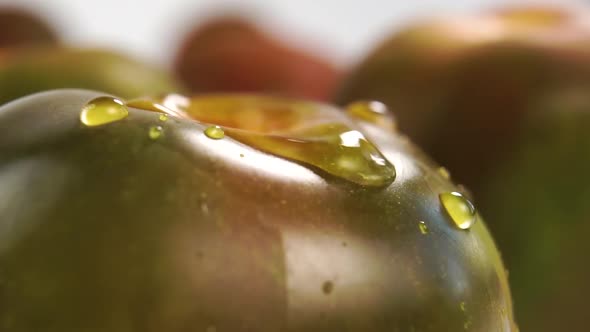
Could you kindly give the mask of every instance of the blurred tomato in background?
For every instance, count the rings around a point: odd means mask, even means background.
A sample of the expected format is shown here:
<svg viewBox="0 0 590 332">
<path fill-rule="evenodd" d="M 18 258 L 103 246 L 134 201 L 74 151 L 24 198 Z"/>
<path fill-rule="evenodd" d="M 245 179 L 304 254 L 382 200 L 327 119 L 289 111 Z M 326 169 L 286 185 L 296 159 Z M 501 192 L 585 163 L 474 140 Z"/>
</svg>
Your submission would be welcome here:
<svg viewBox="0 0 590 332">
<path fill-rule="evenodd" d="M 50 44 L 58 42 L 58 38 L 53 26 L 47 23 L 43 18 L 32 12 L 25 9 L 6 7 L 8 8 L 1 8 L 0 15 L 0 48 L 13 47 L 30 44 Z"/>
<path fill-rule="evenodd" d="M 39 18 L 37 24 L 49 27 L 46 31 L 56 31 L 65 44 L 78 47 L 101 48 L 131 56 L 142 62 L 166 69 L 171 69 L 192 93 L 215 92 L 260 92 L 319 100 L 330 100 L 339 82 L 350 65 L 362 58 L 369 48 L 394 29 L 418 18 L 444 13 L 465 12 L 496 4 L 498 0 L 458 1 L 427 0 L 416 4 L 373 0 L 360 4 L 355 2 L 327 1 L 320 5 L 310 0 L 297 2 L 252 0 L 248 1 L 181 0 L 171 1 L 152 1 L 149 5 L 137 0 L 123 2 L 110 0 L 90 4 L 69 0 L 55 0 L 50 2 L 39 0 L 0 0 L 0 5 L 5 11 L 24 8 Z M 14 35 L 25 33 L 12 22 Z"/>
</svg>

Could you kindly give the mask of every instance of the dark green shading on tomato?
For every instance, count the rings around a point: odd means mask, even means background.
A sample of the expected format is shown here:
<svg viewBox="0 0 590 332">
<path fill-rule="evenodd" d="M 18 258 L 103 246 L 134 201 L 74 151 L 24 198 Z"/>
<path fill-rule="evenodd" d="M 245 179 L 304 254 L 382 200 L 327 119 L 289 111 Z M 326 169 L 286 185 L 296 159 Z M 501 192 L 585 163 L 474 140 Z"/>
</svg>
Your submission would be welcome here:
<svg viewBox="0 0 590 332">
<path fill-rule="evenodd" d="M 260 96 L 218 95 L 187 98 L 177 95 L 126 102 L 104 94 L 79 90 L 60 90 L 27 97 L 0 107 L 0 202 L 0 327 L 11 332 L 89 330 L 99 332 L 180 331 L 515 331 L 506 275 L 496 248 L 484 224 L 470 202 L 414 146 L 379 122 L 361 120 L 372 116 L 348 117 L 336 108 L 321 104 Z M 354 175 L 353 168 L 366 176 Z"/>
<path fill-rule="evenodd" d="M 468 185 L 472 190 L 484 215 L 490 217 L 490 228 L 497 239 L 509 270 L 519 324 L 524 331 L 587 331 L 586 303 L 590 288 L 590 267 L 578 261 L 580 253 L 590 249 L 583 239 L 590 226 L 588 204 L 588 148 L 587 141 L 590 83 L 590 29 L 587 23 L 590 16 L 588 9 L 572 10 L 556 7 L 517 7 L 512 9 L 421 24 L 402 31 L 383 44 L 354 71 L 340 91 L 338 102 L 344 104 L 360 98 L 379 99 L 394 110 L 401 131 L 406 133 L 438 161 L 450 169 L 455 179 Z"/>
<path fill-rule="evenodd" d="M 77 88 L 96 89 L 128 98 L 137 97 L 148 94 L 161 94 L 180 90 L 179 85 L 164 71 L 150 66 L 119 54 L 101 50 L 54 48 L 47 47 L 8 51 L 0 65 L 0 104 L 36 92 L 60 88 Z"/>
<path fill-rule="evenodd" d="M 510 159 L 500 164 L 481 197 L 480 204 L 486 208 L 488 218 L 494 220 L 493 229 L 503 245 L 502 251 L 509 264 L 511 282 L 520 320 L 527 326 L 529 331 L 586 331 L 585 307 L 590 289 L 590 266 L 579 256 L 590 250 L 586 237 L 590 229 L 590 181 L 586 174 L 590 168 L 590 158 L 588 154 L 590 147 L 590 89 L 585 87 L 571 87 L 545 96 L 535 115 L 527 118 L 526 123 L 514 148 L 516 152 Z"/>
</svg>

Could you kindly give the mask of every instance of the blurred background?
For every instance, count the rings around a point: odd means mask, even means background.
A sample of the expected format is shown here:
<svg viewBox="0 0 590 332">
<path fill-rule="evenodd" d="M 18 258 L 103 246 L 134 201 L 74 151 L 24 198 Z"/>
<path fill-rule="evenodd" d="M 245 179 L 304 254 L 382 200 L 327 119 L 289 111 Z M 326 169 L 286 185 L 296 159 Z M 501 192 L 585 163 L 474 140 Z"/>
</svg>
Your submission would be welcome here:
<svg viewBox="0 0 590 332">
<path fill-rule="evenodd" d="M 590 231 L 590 3 L 586 1 L 434 0 L 409 1 L 267 0 L 218 1 L 214 0 L 123 1 L 107 0 L 93 3 L 71 0 L 0 0 L 0 104 L 34 92 L 65 87 L 100 90 L 125 98 L 176 92 L 191 94 L 211 92 L 257 92 L 336 103 L 344 108 L 356 100 L 378 100 L 385 104 L 395 116 L 399 130 L 426 151 L 459 186 L 474 201 L 493 234 L 509 271 L 517 319 L 522 331 L 588 331 L 586 302 L 590 295 L 590 265 L 586 256 L 590 251 L 587 235 Z"/>
<path fill-rule="evenodd" d="M 287 39 L 301 47 L 329 55 L 338 63 L 344 65 L 359 59 L 368 49 L 394 29 L 414 20 L 432 16 L 460 12 L 467 12 L 495 6 L 504 3 L 526 3 L 518 0 L 454 0 L 391 1 L 379 0 L 353 1 L 328 0 L 324 1 L 304 0 L 297 1 L 279 0 L 270 1 L 264 0 L 223 1 L 211 0 L 159 0 L 147 2 L 139 0 L 87 2 L 72 0 L 0 0 L 0 6 L 24 8 L 46 16 L 65 41 L 79 45 L 99 46 L 117 49 L 149 61 L 154 61 L 166 65 L 172 57 L 185 32 L 192 28 L 201 20 L 212 15 L 230 12 L 243 14 L 254 19 L 279 38 Z M 554 0 L 561 3 L 569 0 Z"/>
</svg>

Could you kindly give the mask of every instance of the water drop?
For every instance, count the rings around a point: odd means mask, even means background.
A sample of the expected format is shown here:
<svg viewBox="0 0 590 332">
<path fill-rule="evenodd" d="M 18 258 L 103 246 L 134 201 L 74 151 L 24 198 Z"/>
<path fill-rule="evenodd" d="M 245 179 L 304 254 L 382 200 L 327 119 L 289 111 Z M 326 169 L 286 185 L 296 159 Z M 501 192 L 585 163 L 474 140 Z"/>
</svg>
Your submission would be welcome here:
<svg viewBox="0 0 590 332">
<path fill-rule="evenodd" d="M 163 113 L 159 115 L 159 120 L 163 122 L 166 122 L 168 119 L 168 114 Z"/>
<path fill-rule="evenodd" d="M 286 131 L 282 133 L 264 134 L 250 133 L 228 129 L 228 134 L 236 139 L 266 152 L 316 167 L 334 176 L 360 185 L 378 187 L 388 186 L 393 181 L 396 175 L 395 168 L 367 138 L 360 132 L 352 129 L 343 123 L 328 123 L 313 126 L 309 128 L 299 128 L 292 131 Z"/>
<path fill-rule="evenodd" d="M 210 126 L 206 128 L 204 132 L 206 136 L 212 139 L 221 139 L 225 137 L 225 133 L 223 129 L 219 126 L 213 125 L 215 126 Z"/>
<path fill-rule="evenodd" d="M 127 108 L 121 100 L 112 97 L 102 96 L 94 99 L 88 102 L 82 109 L 80 116 L 80 120 L 84 125 L 92 127 L 93 126 L 98 126 L 121 120 L 127 117 L 129 113 Z"/>
<path fill-rule="evenodd" d="M 424 235 L 428 234 L 429 233 L 429 229 L 425 222 L 423 221 L 419 221 L 419 226 L 420 232 Z"/>
<path fill-rule="evenodd" d="M 396 175 L 395 167 L 385 158 L 375 145 L 359 131 L 355 129 L 349 118 L 338 109 L 320 104 L 278 98 L 240 95 L 216 95 L 195 97 L 191 99 L 175 95 L 171 95 L 155 100 L 135 101 L 129 105 L 147 110 L 161 112 L 177 117 L 194 120 L 209 125 L 204 134 L 211 139 L 221 139 L 226 135 L 236 140 L 265 152 L 313 167 L 341 179 L 364 186 L 383 187 L 392 183 Z M 378 103 L 371 106 L 379 111 Z"/>
<path fill-rule="evenodd" d="M 466 304 L 464 301 L 460 303 L 460 307 L 461 311 L 466 312 Z"/>
<path fill-rule="evenodd" d="M 459 229 L 469 229 L 475 222 L 477 218 L 476 210 L 473 204 L 461 194 L 456 192 L 451 192 L 447 193 L 439 194 L 439 198 L 446 212 L 454 222 Z"/>
<path fill-rule="evenodd" d="M 384 129 L 392 131 L 395 130 L 395 120 L 392 113 L 388 109 L 386 105 L 377 101 L 359 101 L 348 105 L 346 108 L 346 113 L 351 117 L 358 120 L 371 123 Z"/>
<path fill-rule="evenodd" d="M 324 294 L 328 295 L 329 294 L 333 291 L 334 285 L 332 281 L 325 281 L 322 286 L 322 290 Z"/>
<path fill-rule="evenodd" d="M 160 126 L 152 126 L 151 128 L 150 126 L 149 132 L 148 134 L 150 139 L 155 140 L 159 139 L 161 136 L 163 132 L 163 128 Z"/>
</svg>

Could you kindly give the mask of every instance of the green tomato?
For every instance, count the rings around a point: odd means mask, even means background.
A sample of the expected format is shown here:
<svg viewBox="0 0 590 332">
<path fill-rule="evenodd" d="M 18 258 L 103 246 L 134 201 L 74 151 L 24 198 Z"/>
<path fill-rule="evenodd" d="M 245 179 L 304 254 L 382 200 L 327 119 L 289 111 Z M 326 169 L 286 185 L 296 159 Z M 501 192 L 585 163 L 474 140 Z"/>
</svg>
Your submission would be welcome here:
<svg viewBox="0 0 590 332">
<path fill-rule="evenodd" d="M 143 95 L 161 94 L 179 90 L 179 84 L 166 72 L 122 55 L 106 51 L 89 49 L 73 49 L 58 47 L 38 47 L 34 48 L 7 50 L 0 59 L 0 104 L 4 103 L 29 94 L 53 89 L 68 88 L 74 88 L 95 89 L 128 98 L 138 97 Z"/>
<path fill-rule="evenodd" d="M 79 90 L 59 90 L 29 96 L 0 107 L 0 279 L 0 326 L 7 331 L 177 332 L 200 331 L 516 331 L 505 270 L 487 228 L 471 204 L 443 174 L 407 140 L 379 122 L 354 119 L 327 105 L 266 97 L 219 95 L 189 99 L 173 96 L 155 101 L 123 102 L 101 93 Z M 347 157 L 350 163 L 340 163 L 338 157 Z"/>
</svg>

